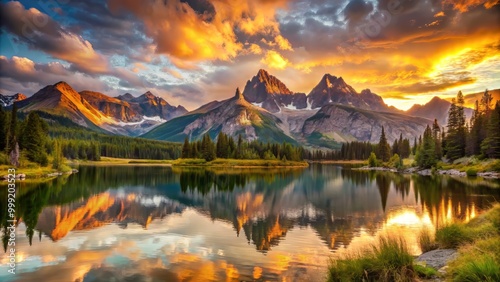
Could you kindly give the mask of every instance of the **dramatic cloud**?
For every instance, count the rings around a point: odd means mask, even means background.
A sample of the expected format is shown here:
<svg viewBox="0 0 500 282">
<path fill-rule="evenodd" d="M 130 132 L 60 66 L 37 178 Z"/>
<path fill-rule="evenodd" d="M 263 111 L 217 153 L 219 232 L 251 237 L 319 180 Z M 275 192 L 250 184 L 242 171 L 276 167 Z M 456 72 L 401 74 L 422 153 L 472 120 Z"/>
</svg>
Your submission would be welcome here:
<svg viewBox="0 0 500 282">
<path fill-rule="evenodd" d="M 58 62 L 52 62 L 45 64 L 36 63 L 27 58 L 14 56 L 10 59 L 4 56 L 0 56 L 0 85 L 2 93 L 5 93 L 11 89 L 15 89 L 20 92 L 30 95 L 49 84 L 53 84 L 59 81 L 66 81 L 76 89 L 81 90 L 92 88 L 94 90 L 106 92 L 111 90 L 107 84 L 100 80 L 80 73 L 75 73 L 65 66 Z"/>
<path fill-rule="evenodd" d="M 268 66 L 268 67 L 276 69 L 282 69 L 286 68 L 289 63 L 287 59 L 285 58 L 279 53 L 275 51 L 268 51 L 265 56 L 262 60 L 261 62 Z"/>
<path fill-rule="evenodd" d="M 385 98 L 387 102 L 398 107 L 405 108 L 435 95 L 448 97 L 463 89 L 464 93 L 500 88 L 499 74 L 500 64 L 500 5 L 495 0 L 440 0 L 426 1 L 404 0 L 160 0 L 143 1 L 117 0 L 60 1 L 49 7 L 43 2 L 30 0 L 1 3 L 1 31 L 2 47 L 15 47 L 2 49 L 1 91 L 9 93 L 24 90 L 31 94 L 40 86 L 74 78 L 72 82 L 116 94 L 127 92 L 139 94 L 149 90 L 173 103 L 181 104 L 193 109 L 206 102 L 228 98 L 261 68 L 267 68 L 293 91 L 308 93 L 326 72 L 341 77 L 357 90 L 368 88 Z"/>
<path fill-rule="evenodd" d="M 64 60 L 72 64 L 74 69 L 86 72 L 103 73 L 108 70 L 108 64 L 104 57 L 96 52 L 90 42 L 85 40 L 81 37 L 66 30 L 48 16 L 35 8 L 26 9 L 20 2 L 12 1 L 13 2 L 2 3 L 0 12 L 1 22 L 1 27 L 15 35 L 17 40 L 27 44 L 30 48 L 40 50 L 49 54 L 58 59 Z"/>
<path fill-rule="evenodd" d="M 291 50 L 291 44 L 279 34 L 278 24 L 274 18 L 276 8 L 284 5 L 285 1 L 245 1 L 241 0 L 235 1 L 215 0 L 211 2 L 205 1 L 183 1 L 175 0 L 140 2 L 129 0 L 109 0 L 109 7 L 117 14 L 124 11 L 128 11 L 144 22 L 146 32 L 156 43 L 156 52 L 168 55 L 177 59 L 191 61 L 218 60 L 227 61 L 236 57 L 244 48 L 243 40 L 238 38 L 236 31 L 237 29 L 245 35 L 270 34 L 275 36 L 276 44 L 283 50 Z M 252 47 L 251 52 L 255 52 L 256 48 Z"/>
<path fill-rule="evenodd" d="M 486 8 L 488 9 L 492 7 L 497 4 L 498 4 L 498 0 L 447 0 L 443 0 L 443 4 L 452 6 L 455 10 L 459 10 L 461 12 L 466 12 L 472 8 L 482 5 Z"/>
</svg>

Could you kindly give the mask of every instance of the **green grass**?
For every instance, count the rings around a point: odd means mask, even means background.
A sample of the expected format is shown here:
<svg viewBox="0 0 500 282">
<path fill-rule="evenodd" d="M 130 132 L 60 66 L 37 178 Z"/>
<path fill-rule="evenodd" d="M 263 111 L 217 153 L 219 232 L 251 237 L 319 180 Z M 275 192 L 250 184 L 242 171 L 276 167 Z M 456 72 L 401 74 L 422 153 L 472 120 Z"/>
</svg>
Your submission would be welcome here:
<svg viewBox="0 0 500 282">
<path fill-rule="evenodd" d="M 500 172 L 500 159 L 491 159 L 479 160 L 473 157 L 466 157 L 456 160 L 452 164 L 448 164 L 440 162 L 435 166 L 438 168 L 447 170 L 452 169 L 456 169 L 463 172 L 469 172 L 471 173 L 475 171 L 476 173 L 481 172 L 489 172 L 493 171 L 496 172 Z"/>
<path fill-rule="evenodd" d="M 453 228 L 459 230 L 458 234 L 467 240 L 454 241 L 458 246 L 459 254 L 458 258 L 449 263 L 448 279 L 452 281 L 469 281 L 473 282 L 488 281 L 500 281 L 500 204 L 496 204 L 494 207 L 484 214 L 472 220 L 468 224 L 457 225 Z M 446 231 L 447 235 L 451 235 L 449 226 Z"/>
<path fill-rule="evenodd" d="M 412 255 L 411 255 L 405 242 L 402 238 L 395 238 L 381 237 L 377 245 L 372 246 L 371 248 L 358 255 L 332 261 L 329 266 L 328 277 L 328 281 L 413 281 L 417 274 L 414 268 Z"/>
<path fill-rule="evenodd" d="M 478 172 L 475 168 L 470 168 L 466 170 L 466 175 L 469 177 L 476 177 Z"/>
<path fill-rule="evenodd" d="M 467 243 L 473 241 L 463 224 L 454 223 L 439 229 L 436 232 L 436 241 L 440 247 L 445 249 L 450 248 L 456 248 L 462 244 Z"/>
<path fill-rule="evenodd" d="M 438 248 L 458 248 L 459 257 L 448 264 L 447 279 L 451 281 L 500 281 L 500 204 L 496 204 L 492 209 L 467 223 L 454 223 L 437 230 L 434 238 L 429 230 L 422 230 L 418 237 L 419 244 L 424 253 L 425 252 Z M 381 237 L 378 245 L 357 254 L 334 260 L 329 264 L 327 281 L 421 281 L 418 279 L 431 279 L 439 275 L 435 269 L 421 264 L 415 264 L 403 239 Z"/>
<path fill-rule="evenodd" d="M 424 265 L 415 264 L 414 266 L 414 270 L 418 276 L 418 277 L 422 278 L 429 279 L 438 275 L 438 271 L 435 269 L 431 267 L 423 266 Z"/>
<path fill-rule="evenodd" d="M 420 231 L 420 232 L 417 239 L 418 239 L 418 243 L 423 253 L 428 252 L 434 250 L 438 248 L 438 245 L 433 235 L 429 229 L 425 228 Z"/>
<path fill-rule="evenodd" d="M 450 274 L 453 281 L 500 281 L 500 237 L 478 240 L 475 244 L 465 246 L 460 249 L 460 256 L 450 264 Z"/>
<path fill-rule="evenodd" d="M 308 166 L 307 162 L 288 161 L 276 160 L 261 160 L 229 159 L 217 159 L 213 161 L 209 162 L 202 159 L 179 159 L 171 163 L 175 166 L 195 166 L 218 167 L 306 167 Z"/>
</svg>

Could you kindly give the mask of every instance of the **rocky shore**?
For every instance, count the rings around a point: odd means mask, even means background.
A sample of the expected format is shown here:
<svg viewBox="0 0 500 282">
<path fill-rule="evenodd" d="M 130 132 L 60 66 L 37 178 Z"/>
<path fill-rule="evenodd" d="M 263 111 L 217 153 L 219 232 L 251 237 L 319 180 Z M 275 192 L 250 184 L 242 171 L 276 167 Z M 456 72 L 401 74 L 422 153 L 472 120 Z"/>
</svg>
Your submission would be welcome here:
<svg viewBox="0 0 500 282">
<path fill-rule="evenodd" d="M 56 177 L 69 174 L 78 173 L 78 171 L 77 169 L 73 169 L 67 172 L 55 172 L 44 175 L 38 176 L 41 178 L 47 178 Z M 23 180 L 27 178 L 27 175 L 23 173 L 17 173 L 19 174 L 15 174 L 15 179 L 19 180 Z M 8 175 L 2 175 L 4 176 L 0 176 L 0 180 L 5 181 L 9 180 L 8 179 Z"/>
<path fill-rule="evenodd" d="M 379 171 L 384 171 L 407 174 L 416 174 L 424 176 L 430 176 L 434 174 L 443 175 L 457 176 L 461 177 L 465 177 L 467 176 L 466 172 L 460 171 L 456 169 L 442 170 L 436 170 L 434 171 L 430 169 L 422 169 L 414 167 L 401 170 L 398 170 L 394 168 L 376 167 L 371 167 L 365 166 L 360 168 L 353 168 L 356 170 Z M 500 172 L 477 172 L 477 176 L 489 179 L 500 179 Z"/>
</svg>

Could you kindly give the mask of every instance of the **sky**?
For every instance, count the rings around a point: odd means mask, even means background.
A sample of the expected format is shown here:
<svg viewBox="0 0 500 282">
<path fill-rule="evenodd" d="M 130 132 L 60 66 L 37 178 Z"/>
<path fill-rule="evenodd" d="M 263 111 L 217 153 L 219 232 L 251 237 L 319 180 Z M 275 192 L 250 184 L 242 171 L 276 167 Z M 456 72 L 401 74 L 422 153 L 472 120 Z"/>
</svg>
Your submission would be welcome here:
<svg viewBox="0 0 500 282">
<path fill-rule="evenodd" d="M 34 1 L 2 1 L 0 13 L 0 93 L 9 95 L 20 92 L 29 96 L 45 86 L 66 80 L 76 91 L 91 90 L 115 96 L 129 92 L 137 96 L 149 90 L 174 105 L 182 105 L 191 110 L 205 103 L 230 97 L 262 68 L 278 78 L 294 92 L 309 93 L 326 72 L 342 78 L 359 92 L 368 88 L 383 97 L 387 104 L 406 109 L 416 103 L 422 104 L 437 96 L 449 99 L 461 89 L 465 94 L 500 88 L 500 5 L 498 0 L 341 0 L 335 1 L 313 0 L 88 0 L 38 0 Z"/>
</svg>

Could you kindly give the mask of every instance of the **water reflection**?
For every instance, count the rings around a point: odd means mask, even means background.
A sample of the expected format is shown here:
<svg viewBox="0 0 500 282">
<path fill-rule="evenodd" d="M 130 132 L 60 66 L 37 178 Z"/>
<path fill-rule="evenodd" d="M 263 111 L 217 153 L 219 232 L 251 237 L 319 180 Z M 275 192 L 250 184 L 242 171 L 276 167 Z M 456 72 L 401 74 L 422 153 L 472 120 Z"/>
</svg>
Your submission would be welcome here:
<svg viewBox="0 0 500 282">
<path fill-rule="evenodd" d="M 42 275 L 50 281 L 72 281 L 76 280 L 101 281 L 111 277 L 118 279 L 143 279 L 150 278 L 175 281 L 203 279 L 215 281 L 229 279 L 258 279 L 273 280 L 286 276 L 295 280 L 321 278 L 329 256 L 361 248 L 381 234 L 394 232 L 406 237 L 416 255 L 419 251 L 415 239 L 416 230 L 424 226 L 435 228 L 456 220 L 468 221 L 490 206 L 493 201 L 500 198 L 500 191 L 489 187 L 498 186 L 498 182 L 442 177 L 423 177 L 380 172 L 362 172 L 334 166 L 316 165 L 307 169 L 281 170 L 247 170 L 173 169 L 166 167 L 81 167 L 80 173 L 41 183 L 19 183 L 16 215 L 19 220 L 20 238 L 18 258 L 22 275 L 17 278 L 25 281 Z M 2 223 L 4 250 L 7 246 L 6 227 L 6 208 L 2 205 L 0 219 Z M 64 276 L 58 267 L 77 267 Z M 1 202 L 6 202 L 6 189 L 0 189 Z M 0 271 L 6 268 L 7 259 L 2 257 Z M 0 276 L 1 281 L 15 278 Z"/>
</svg>

